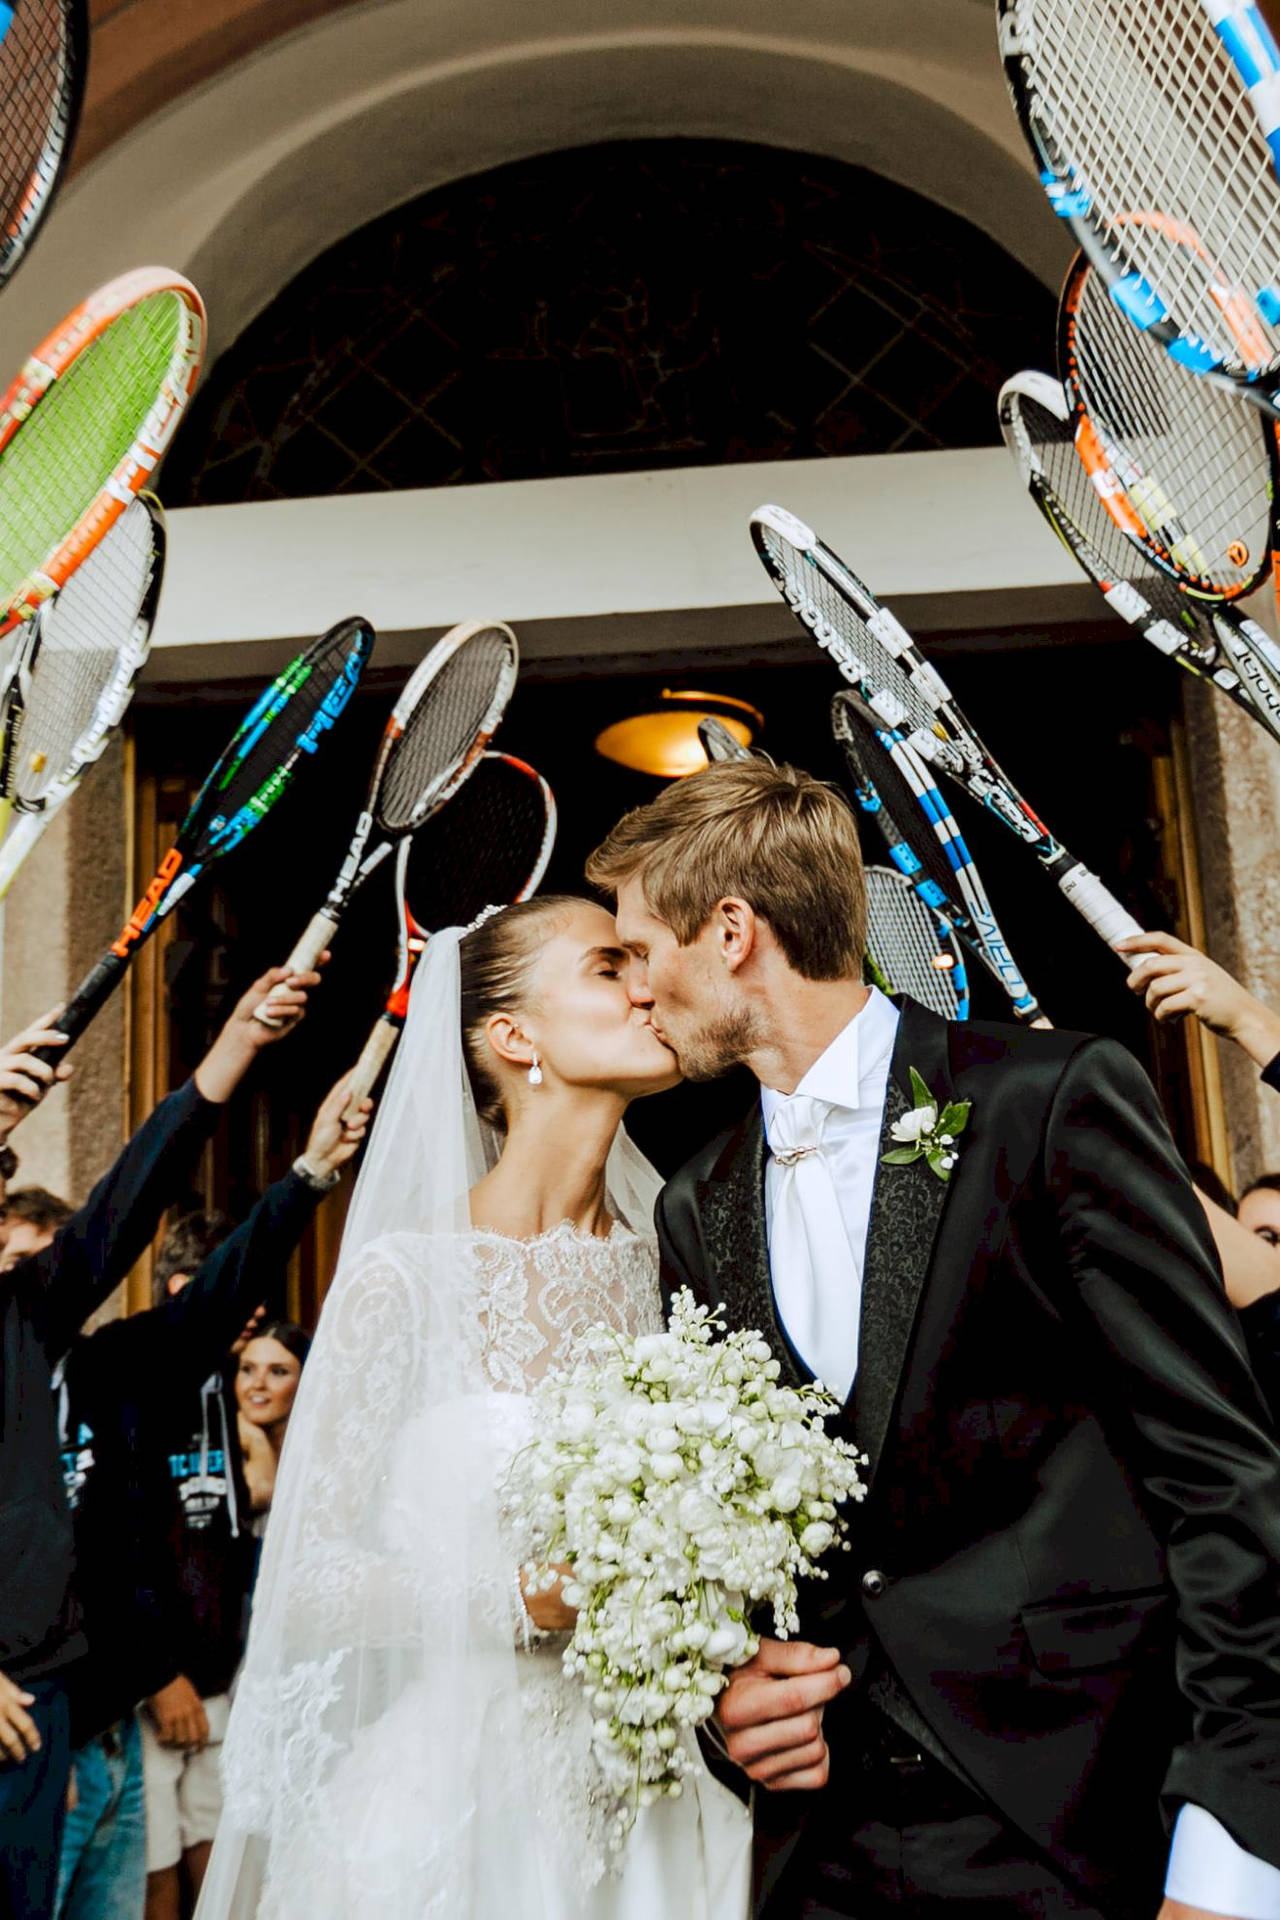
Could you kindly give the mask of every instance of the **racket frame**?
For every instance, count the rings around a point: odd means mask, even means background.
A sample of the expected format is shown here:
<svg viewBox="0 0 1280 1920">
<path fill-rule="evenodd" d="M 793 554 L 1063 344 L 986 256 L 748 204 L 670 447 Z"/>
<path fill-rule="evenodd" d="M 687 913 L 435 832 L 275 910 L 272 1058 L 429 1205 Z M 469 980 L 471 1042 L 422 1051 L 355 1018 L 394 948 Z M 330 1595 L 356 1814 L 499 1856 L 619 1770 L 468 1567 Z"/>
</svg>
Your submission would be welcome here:
<svg viewBox="0 0 1280 1920">
<path fill-rule="evenodd" d="M 60 9 L 65 30 L 63 43 L 65 76 L 62 91 L 64 122 L 50 165 L 51 142 L 46 138 L 29 173 L 27 191 L 6 231 L 0 234 L 0 291 L 7 285 L 26 258 L 55 199 L 76 140 L 83 105 L 88 67 L 90 33 L 87 0 L 61 0 Z M 20 0 L 15 0 L 7 21 L 0 23 L 1 45 Z"/>
<path fill-rule="evenodd" d="M 929 905 L 909 877 L 897 867 L 872 863 L 864 868 L 867 885 L 868 926 L 867 948 L 876 969 L 895 991 L 906 991 L 895 978 L 877 942 L 876 928 L 880 924 L 873 885 L 891 885 L 891 897 L 900 897 L 903 911 L 916 919 L 922 930 L 927 926 L 943 964 L 936 967 L 939 978 L 950 989 L 942 995 L 949 1003 L 947 1010 L 934 1005 L 931 1010 L 950 1020 L 964 1023 L 970 1016 L 970 998 L 967 972 L 955 928 L 945 915 Z"/>
</svg>

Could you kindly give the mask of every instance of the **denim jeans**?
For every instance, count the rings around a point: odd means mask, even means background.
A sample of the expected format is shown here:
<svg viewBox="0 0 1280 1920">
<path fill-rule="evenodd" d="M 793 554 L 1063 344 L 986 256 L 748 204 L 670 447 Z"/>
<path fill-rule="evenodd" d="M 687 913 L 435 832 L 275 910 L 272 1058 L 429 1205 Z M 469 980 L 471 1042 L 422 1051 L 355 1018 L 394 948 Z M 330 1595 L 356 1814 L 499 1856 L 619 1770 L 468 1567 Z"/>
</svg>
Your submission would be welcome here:
<svg viewBox="0 0 1280 1920">
<path fill-rule="evenodd" d="M 137 1715 L 132 1715 L 72 1753 L 79 1802 L 67 1816 L 62 1845 L 57 1901 L 57 1920 L 143 1920 L 146 1883 L 142 1748 Z"/>
<path fill-rule="evenodd" d="M 54 1910 L 60 1838 L 64 1815 L 69 1761 L 69 1711 L 65 1686 L 58 1678 L 23 1682 L 24 1689 L 36 1697 L 28 1711 L 42 1739 L 41 1750 L 20 1763 L 0 1762 L 0 1920 L 50 1920 Z"/>
</svg>

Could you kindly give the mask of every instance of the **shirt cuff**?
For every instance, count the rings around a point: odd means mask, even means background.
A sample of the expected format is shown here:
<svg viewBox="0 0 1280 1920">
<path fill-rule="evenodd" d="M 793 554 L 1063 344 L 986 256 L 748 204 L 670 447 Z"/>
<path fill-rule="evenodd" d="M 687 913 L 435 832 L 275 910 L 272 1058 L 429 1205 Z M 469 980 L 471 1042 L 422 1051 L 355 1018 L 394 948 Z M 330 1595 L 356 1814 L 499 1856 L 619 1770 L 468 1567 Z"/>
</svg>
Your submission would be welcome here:
<svg viewBox="0 0 1280 1920">
<path fill-rule="evenodd" d="M 1280 1091 L 1280 1052 L 1278 1052 L 1261 1072 L 1261 1080 L 1274 1090 Z"/>
<path fill-rule="evenodd" d="M 1245 1852 L 1212 1814 L 1188 1802 L 1180 1808 L 1174 1832 L 1164 1893 L 1168 1898 L 1237 1920 L 1280 1920 L 1280 1869 Z"/>
</svg>

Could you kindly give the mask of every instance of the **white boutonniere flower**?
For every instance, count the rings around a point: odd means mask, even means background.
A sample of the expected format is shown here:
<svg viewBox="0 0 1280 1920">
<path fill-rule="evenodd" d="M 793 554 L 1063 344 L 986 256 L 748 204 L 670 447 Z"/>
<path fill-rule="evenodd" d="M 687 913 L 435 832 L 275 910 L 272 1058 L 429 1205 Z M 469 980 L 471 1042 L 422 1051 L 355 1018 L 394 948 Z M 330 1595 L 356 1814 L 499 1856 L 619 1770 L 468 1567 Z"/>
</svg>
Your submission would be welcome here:
<svg viewBox="0 0 1280 1920">
<path fill-rule="evenodd" d="M 958 1159 L 958 1138 L 967 1125 L 972 1103 L 967 1101 L 948 1103 L 941 1110 L 919 1072 L 913 1067 L 909 1069 L 915 1105 L 912 1109 L 897 1120 L 891 1128 L 891 1137 L 901 1144 L 882 1155 L 882 1165 L 908 1165 L 924 1157 L 935 1176 L 944 1182 L 949 1181 Z"/>
</svg>

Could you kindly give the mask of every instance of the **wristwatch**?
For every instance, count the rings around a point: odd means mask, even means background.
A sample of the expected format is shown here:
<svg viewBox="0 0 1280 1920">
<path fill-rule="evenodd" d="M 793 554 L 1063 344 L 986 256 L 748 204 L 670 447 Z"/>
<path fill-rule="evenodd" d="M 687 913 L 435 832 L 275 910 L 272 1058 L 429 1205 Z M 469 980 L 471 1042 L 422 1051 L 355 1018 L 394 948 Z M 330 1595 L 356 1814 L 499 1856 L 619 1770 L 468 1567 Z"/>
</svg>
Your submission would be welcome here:
<svg viewBox="0 0 1280 1920">
<path fill-rule="evenodd" d="M 316 1192 L 325 1193 L 333 1189 L 341 1178 L 341 1169 L 334 1169 L 326 1173 L 319 1171 L 310 1164 L 304 1155 L 299 1155 L 293 1163 L 292 1170 L 302 1181 Z"/>
</svg>

